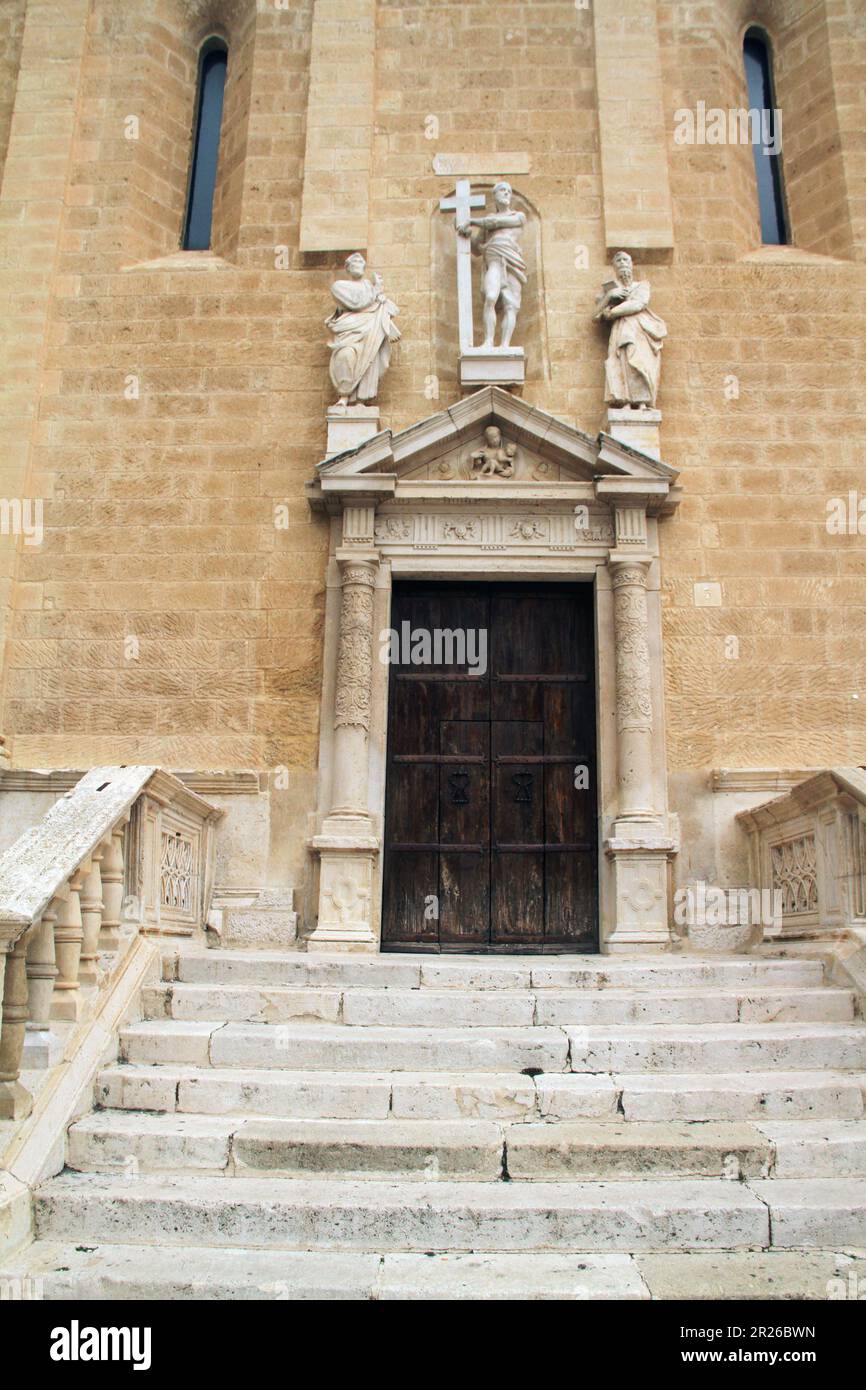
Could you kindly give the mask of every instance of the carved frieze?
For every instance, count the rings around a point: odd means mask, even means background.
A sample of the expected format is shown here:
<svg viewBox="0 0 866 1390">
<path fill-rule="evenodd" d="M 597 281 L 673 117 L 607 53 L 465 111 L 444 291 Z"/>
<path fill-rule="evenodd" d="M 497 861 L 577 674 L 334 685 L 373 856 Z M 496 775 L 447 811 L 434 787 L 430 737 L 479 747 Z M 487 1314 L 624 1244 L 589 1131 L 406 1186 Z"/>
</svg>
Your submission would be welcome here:
<svg viewBox="0 0 866 1390">
<path fill-rule="evenodd" d="M 508 548 L 559 551 L 576 551 L 583 547 L 610 546 L 615 539 L 612 522 L 601 511 L 590 514 L 583 507 L 579 518 L 571 510 L 529 514 L 512 511 L 482 512 L 476 516 L 453 515 L 437 511 L 425 511 L 407 515 L 385 514 L 376 518 L 375 541 L 381 547 L 410 547 L 416 550 L 434 550 L 444 545 L 475 547 L 483 550 Z M 455 504 L 465 506 L 465 499 L 449 499 Z"/>
</svg>

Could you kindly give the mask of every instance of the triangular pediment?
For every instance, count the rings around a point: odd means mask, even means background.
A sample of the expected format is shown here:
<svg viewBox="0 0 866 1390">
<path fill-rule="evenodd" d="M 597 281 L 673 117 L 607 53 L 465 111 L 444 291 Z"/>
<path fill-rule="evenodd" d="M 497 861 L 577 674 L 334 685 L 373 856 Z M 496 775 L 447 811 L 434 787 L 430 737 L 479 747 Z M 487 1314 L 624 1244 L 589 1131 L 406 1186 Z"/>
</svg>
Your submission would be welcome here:
<svg viewBox="0 0 866 1390">
<path fill-rule="evenodd" d="M 316 471 L 318 479 L 357 478 L 364 474 L 390 475 L 400 479 L 422 479 L 447 485 L 451 480 L 475 478 L 486 467 L 485 477 L 540 483 L 571 480 L 591 482 L 602 476 L 663 481 L 671 486 L 678 475 L 675 469 L 604 434 L 593 437 L 498 387 L 488 387 L 400 432 L 383 431 L 355 449 L 318 463 Z M 485 447 L 485 431 L 494 427 L 500 432 L 502 453 L 512 461 L 491 459 L 473 461 L 472 455 Z"/>
</svg>

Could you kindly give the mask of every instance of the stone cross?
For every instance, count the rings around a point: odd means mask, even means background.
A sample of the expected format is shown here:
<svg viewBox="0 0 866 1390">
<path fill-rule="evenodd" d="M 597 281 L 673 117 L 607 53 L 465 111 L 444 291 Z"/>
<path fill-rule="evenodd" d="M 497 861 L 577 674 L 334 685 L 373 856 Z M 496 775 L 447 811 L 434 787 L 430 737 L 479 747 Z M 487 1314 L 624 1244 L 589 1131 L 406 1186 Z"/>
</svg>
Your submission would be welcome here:
<svg viewBox="0 0 866 1390">
<path fill-rule="evenodd" d="M 471 238 L 457 234 L 457 281 L 460 352 L 474 347 L 474 334 L 472 292 Z M 472 209 L 484 208 L 486 201 L 485 195 L 471 195 L 471 182 L 467 179 L 459 179 L 455 186 L 455 197 L 440 199 L 440 211 L 455 211 L 455 228 L 468 224 Z"/>
</svg>

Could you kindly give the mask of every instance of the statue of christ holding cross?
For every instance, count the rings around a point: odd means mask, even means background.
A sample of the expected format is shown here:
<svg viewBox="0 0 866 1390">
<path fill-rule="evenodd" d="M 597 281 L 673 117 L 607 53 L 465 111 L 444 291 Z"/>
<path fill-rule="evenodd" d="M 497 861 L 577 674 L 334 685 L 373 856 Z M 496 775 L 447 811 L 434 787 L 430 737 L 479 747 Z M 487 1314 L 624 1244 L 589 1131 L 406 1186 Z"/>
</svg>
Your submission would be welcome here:
<svg viewBox="0 0 866 1390">
<path fill-rule="evenodd" d="M 495 212 L 477 217 L 470 216 L 473 209 L 484 208 L 486 200 L 483 194 L 472 194 L 469 179 L 460 179 L 456 185 L 455 197 L 440 199 L 440 210 L 454 211 L 457 236 L 457 279 L 461 353 L 477 351 L 474 347 L 471 273 L 471 254 L 483 257 L 484 271 L 482 280 L 484 335 L 482 350 L 499 350 L 494 346 L 497 324 L 497 311 L 501 313 L 500 349 L 522 354 L 522 349 L 510 349 L 521 303 L 522 289 L 527 279 L 526 265 L 519 243 L 519 235 L 526 224 L 526 215 L 512 207 L 513 192 L 510 185 L 504 181 L 497 183 L 493 190 Z"/>
<path fill-rule="evenodd" d="M 500 347 L 506 348 L 510 346 L 521 304 L 522 288 L 527 279 L 525 262 L 518 239 L 526 221 L 525 213 L 512 209 L 512 187 L 505 181 L 496 184 L 493 190 L 495 213 L 471 219 L 456 228 L 460 236 L 471 238 L 472 253 L 484 257 L 483 296 L 484 348 L 493 347 L 497 323 L 497 309 L 501 308 Z M 472 234 L 472 227 L 477 228 L 482 235 Z"/>
</svg>

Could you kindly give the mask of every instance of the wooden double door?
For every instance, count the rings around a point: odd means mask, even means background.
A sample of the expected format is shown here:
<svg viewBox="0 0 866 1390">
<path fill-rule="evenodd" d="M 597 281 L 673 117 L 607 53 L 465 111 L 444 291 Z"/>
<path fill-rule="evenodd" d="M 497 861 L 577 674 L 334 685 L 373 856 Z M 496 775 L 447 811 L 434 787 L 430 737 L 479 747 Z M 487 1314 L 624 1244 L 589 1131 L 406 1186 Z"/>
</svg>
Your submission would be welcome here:
<svg viewBox="0 0 866 1390">
<path fill-rule="evenodd" d="M 385 951 L 574 952 L 597 950 L 597 803 L 593 596 L 592 585 L 424 584 L 394 585 L 391 628 L 397 639 L 390 666 L 382 947 Z"/>
</svg>

